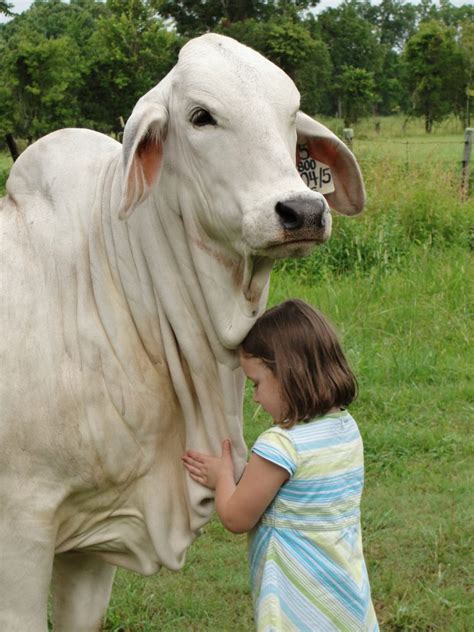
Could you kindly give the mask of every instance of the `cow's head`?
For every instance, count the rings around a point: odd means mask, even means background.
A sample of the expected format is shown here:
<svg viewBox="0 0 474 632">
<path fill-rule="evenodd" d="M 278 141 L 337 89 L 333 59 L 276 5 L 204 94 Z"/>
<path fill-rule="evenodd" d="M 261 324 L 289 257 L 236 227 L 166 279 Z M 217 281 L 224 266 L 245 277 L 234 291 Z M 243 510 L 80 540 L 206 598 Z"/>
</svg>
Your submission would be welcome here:
<svg viewBox="0 0 474 632">
<path fill-rule="evenodd" d="M 178 63 L 158 85 L 139 100 L 125 128 L 123 147 L 124 177 L 120 216 L 126 219 L 146 197 L 154 201 L 158 214 L 170 212 L 163 225 L 173 224 L 180 217 L 214 329 L 224 347 L 235 348 L 263 307 L 271 263 L 275 258 L 308 255 L 316 245 L 327 240 L 331 232 L 330 207 L 346 215 L 359 214 L 365 203 L 364 185 L 355 158 L 345 145 L 325 127 L 299 111 L 299 93 L 290 78 L 276 66 L 251 49 L 223 36 L 208 34 L 187 43 L 180 52 Z"/>
<path fill-rule="evenodd" d="M 176 177 L 178 182 L 177 198 L 183 206 L 189 206 L 184 198 L 191 198 L 198 221 L 207 235 L 220 242 L 225 242 L 235 250 L 273 258 L 308 254 L 315 244 L 328 240 L 331 230 L 330 206 L 343 214 L 352 215 L 361 211 L 365 201 L 364 187 L 358 166 L 352 154 L 342 142 L 325 127 L 299 111 L 299 93 L 290 78 L 273 64 L 254 51 L 226 37 L 209 34 L 189 42 L 181 51 L 177 65 L 165 79 L 139 101 L 126 125 L 124 137 L 125 178 L 120 216 L 126 217 L 146 198 L 157 183 L 162 169 Z"/>
</svg>

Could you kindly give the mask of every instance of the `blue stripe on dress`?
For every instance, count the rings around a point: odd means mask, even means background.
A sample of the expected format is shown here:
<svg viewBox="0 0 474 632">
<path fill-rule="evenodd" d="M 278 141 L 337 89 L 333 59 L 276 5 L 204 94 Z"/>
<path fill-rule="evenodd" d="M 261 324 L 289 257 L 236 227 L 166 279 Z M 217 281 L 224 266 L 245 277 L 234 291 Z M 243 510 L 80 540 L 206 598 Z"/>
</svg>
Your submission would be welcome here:
<svg viewBox="0 0 474 632">
<path fill-rule="evenodd" d="M 283 455 L 275 450 L 272 446 L 260 443 L 259 445 L 253 446 L 252 451 L 263 458 L 285 469 L 292 477 L 295 471 L 295 463 L 291 459 L 287 458 Z"/>
</svg>

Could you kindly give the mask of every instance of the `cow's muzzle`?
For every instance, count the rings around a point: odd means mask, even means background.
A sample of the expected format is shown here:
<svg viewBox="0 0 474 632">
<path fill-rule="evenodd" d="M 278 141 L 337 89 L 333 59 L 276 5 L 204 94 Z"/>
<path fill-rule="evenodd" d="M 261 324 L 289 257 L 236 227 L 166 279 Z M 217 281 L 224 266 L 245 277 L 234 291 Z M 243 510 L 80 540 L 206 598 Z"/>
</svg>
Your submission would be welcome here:
<svg viewBox="0 0 474 632">
<path fill-rule="evenodd" d="M 278 217 L 280 224 L 285 231 L 291 232 L 295 232 L 295 239 L 300 231 L 304 231 L 308 239 L 311 239 L 311 234 L 314 232 L 313 238 L 317 240 L 320 235 L 325 233 L 331 224 L 329 207 L 324 199 L 311 199 L 291 198 L 282 202 L 280 201 L 275 204 L 275 211 Z"/>
<path fill-rule="evenodd" d="M 244 242 L 252 253 L 274 259 L 289 257 L 299 257 L 309 255 L 316 245 L 321 244 L 328 240 L 331 234 L 332 219 L 328 204 L 322 195 L 307 192 L 303 193 L 297 192 L 287 197 L 276 195 L 268 206 L 259 207 L 244 215 L 242 238 Z"/>
</svg>

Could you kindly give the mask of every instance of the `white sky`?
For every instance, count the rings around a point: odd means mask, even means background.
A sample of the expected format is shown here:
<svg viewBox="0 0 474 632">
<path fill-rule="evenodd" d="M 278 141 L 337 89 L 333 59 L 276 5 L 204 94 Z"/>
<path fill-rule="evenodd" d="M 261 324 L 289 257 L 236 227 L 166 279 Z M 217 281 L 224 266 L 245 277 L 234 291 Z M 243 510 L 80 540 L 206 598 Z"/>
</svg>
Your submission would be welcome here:
<svg viewBox="0 0 474 632">
<path fill-rule="evenodd" d="M 12 9 L 14 13 L 20 13 L 26 10 L 32 4 L 32 0 L 8 0 L 11 5 L 12 3 Z M 316 13 L 318 13 L 325 9 L 329 7 L 335 7 L 341 4 L 341 0 L 321 0 L 316 9 Z M 461 6 L 470 4 L 470 2 L 465 0 L 451 0 L 451 4 L 455 6 Z M 4 16 L 0 16 L 0 22 L 4 22 L 8 20 Z M 409 0 L 413 4 L 418 4 L 418 0 Z M 373 4 L 380 4 L 376 0 Z"/>
</svg>

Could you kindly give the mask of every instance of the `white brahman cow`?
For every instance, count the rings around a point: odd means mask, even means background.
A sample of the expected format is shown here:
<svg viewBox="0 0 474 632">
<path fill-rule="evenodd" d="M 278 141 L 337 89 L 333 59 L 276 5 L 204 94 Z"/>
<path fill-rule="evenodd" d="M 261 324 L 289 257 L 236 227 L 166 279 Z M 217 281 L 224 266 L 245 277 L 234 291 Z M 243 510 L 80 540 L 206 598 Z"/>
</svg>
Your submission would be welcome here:
<svg viewBox="0 0 474 632">
<path fill-rule="evenodd" d="M 117 565 L 149 576 L 161 567 L 180 569 L 188 547 L 213 512 L 212 494 L 186 477 L 180 457 L 187 447 L 218 453 L 223 437 L 232 439 L 237 474 L 247 458 L 241 425 L 243 379 L 234 351 L 265 306 L 270 272 L 274 258 L 305 255 L 331 235 L 329 205 L 348 216 L 359 212 L 364 204 L 364 187 L 354 155 L 326 128 L 299 111 L 299 91 L 282 71 L 254 51 L 230 39 L 209 33 L 185 45 L 173 70 L 137 103 L 125 127 L 123 146 L 110 138 L 92 131 L 67 129 L 52 133 L 27 149 L 12 168 L 0 209 L 2 275 L 1 296 L 0 563 L 0 630 L 7 632 L 44 632 L 47 628 L 47 597 L 52 583 L 55 630 L 70 632 L 98 630 L 106 610 Z"/>
</svg>

